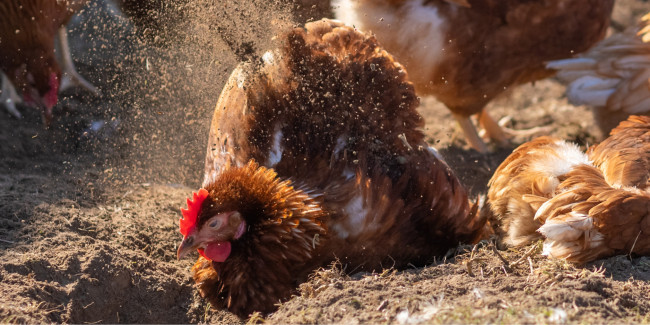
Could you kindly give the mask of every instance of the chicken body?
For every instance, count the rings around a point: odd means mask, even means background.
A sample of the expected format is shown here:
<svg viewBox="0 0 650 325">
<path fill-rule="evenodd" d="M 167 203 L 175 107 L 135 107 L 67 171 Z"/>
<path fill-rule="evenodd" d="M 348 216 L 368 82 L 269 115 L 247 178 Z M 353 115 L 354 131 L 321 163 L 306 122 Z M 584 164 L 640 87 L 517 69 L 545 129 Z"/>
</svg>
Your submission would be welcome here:
<svg viewBox="0 0 650 325">
<path fill-rule="evenodd" d="M 545 0 L 539 1 L 507 0 L 337 0 L 334 5 L 337 18 L 363 31 L 375 34 L 380 43 L 405 66 L 419 95 L 433 95 L 448 107 L 459 122 L 470 145 L 480 151 L 487 151 L 469 119 L 470 115 L 481 113 L 480 120 L 490 137 L 501 142 L 506 139 L 501 129 L 484 111 L 485 106 L 493 99 L 512 86 L 545 78 L 553 73 L 544 67 L 546 61 L 570 57 L 587 49 L 603 37 L 608 26 L 614 0 Z"/>
<path fill-rule="evenodd" d="M 271 312 L 278 301 L 286 299 L 312 271 L 338 259 L 348 272 L 379 270 L 384 267 L 405 268 L 407 264 L 424 265 L 460 242 L 473 243 L 481 234 L 486 221 L 477 217 L 477 206 L 470 205 L 466 192 L 436 151 L 428 146 L 421 131 L 423 120 L 416 110 L 418 100 L 403 68 L 371 38 L 335 21 L 323 20 L 293 30 L 283 37 L 283 48 L 265 53 L 260 66 L 242 65 L 234 71 L 223 91 L 216 107 L 209 138 L 203 187 L 209 193 L 201 207 L 194 232 L 189 231 L 179 249 L 179 257 L 196 248 L 205 249 L 193 269 L 194 278 L 202 295 L 214 305 L 224 305 L 242 317 L 253 311 Z M 199 244 L 197 238 L 218 238 L 219 244 Z M 209 229 L 223 224 L 229 224 L 216 232 Z M 247 225 L 242 235 L 241 224 Z"/>
<path fill-rule="evenodd" d="M 561 140 L 545 137 L 536 139 L 519 147 L 499 167 L 490 181 L 488 195 L 493 222 L 506 244 L 515 245 L 526 244 L 537 238 L 544 238 L 544 254 L 574 262 L 581 263 L 616 254 L 650 254 L 650 187 L 648 181 L 650 174 L 650 117 L 632 116 L 612 131 L 612 136 L 585 154 L 574 145 Z"/>
<path fill-rule="evenodd" d="M 38 106 L 44 110 L 44 116 L 47 123 L 51 119 L 52 109 L 57 102 L 59 90 L 67 87 L 68 83 L 74 82 L 83 86 L 96 93 L 96 89 L 75 71 L 69 51 L 65 26 L 74 13 L 85 5 L 86 0 L 66 0 L 62 1 L 44 0 L 7 0 L 0 3 L 0 68 L 8 78 L 3 78 L 3 89 L 8 89 L 3 96 L 14 96 L 13 86 L 17 87 L 23 95 L 23 99 Z M 64 71 L 59 66 L 55 53 L 55 37 L 58 33 L 61 47 Z M 20 117 L 12 103 L 16 101 L 12 97 L 10 101 L 2 100 L 9 110 Z M 14 85 L 4 84 L 8 81 Z"/>
<path fill-rule="evenodd" d="M 573 105 L 589 105 L 594 107 L 594 116 L 601 130 L 606 134 L 622 121 L 631 115 L 643 115 L 650 116 L 650 42 L 650 27 L 648 23 L 650 15 L 646 15 L 639 26 L 628 29 L 621 33 L 615 34 L 600 42 L 595 47 L 575 58 L 553 61 L 547 64 L 548 68 L 558 70 L 557 77 L 568 85 L 567 96 Z"/>
</svg>

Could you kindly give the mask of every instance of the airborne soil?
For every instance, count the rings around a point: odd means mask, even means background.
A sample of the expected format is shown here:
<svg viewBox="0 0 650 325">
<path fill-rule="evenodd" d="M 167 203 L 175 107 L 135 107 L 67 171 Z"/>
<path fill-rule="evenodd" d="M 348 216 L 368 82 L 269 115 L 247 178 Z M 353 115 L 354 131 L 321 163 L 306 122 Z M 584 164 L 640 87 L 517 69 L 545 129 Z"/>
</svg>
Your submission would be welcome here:
<svg viewBox="0 0 650 325">
<path fill-rule="evenodd" d="M 226 311 L 214 309 L 199 297 L 191 281 L 189 260 L 176 261 L 175 252 L 180 239 L 176 224 L 186 197 L 200 185 L 209 124 L 215 102 L 230 71 L 242 60 L 254 60 L 274 45 L 273 36 L 282 29 L 315 16 L 327 15 L 318 1 L 306 0 L 301 4 L 260 0 L 195 1 L 163 10 L 160 19 L 179 9 L 183 19 L 171 19 L 164 31 L 137 28 L 108 0 L 93 0 L 70 24 L 72 50 L 79 72 L 102 90 L 99 98 L 76 88 L 63 92 L 54 123 L 46 130 L 36 109 L 20 106 L 24 118 L 16 119 L 0 109 L 0 323 L 227 323 L 246 322 Z M 618 256 L 579 266 L 540 257 L 540 243 L 499 252 L 488 240 L 473 246 L 460 246 L 428 267 L 346 275 L 344 264 L 316 271 L 310 281 L 301 285 L 296 295 L 271 315 L 255 315 L 248 320 L 278 323 L 605 323 L 650 323 L 650 257 Z M 564 87 L 552 78 L 509 90 L 507 94 L 490 104 L 490 111 L 496 118 L 508 118 L 513 129 L 547 126 L 547 133 L 587 146 L 603 139 L 588 108 L 571 106 L 564 95 Z M 501 161 L 519 144 L 531 138 L 515 138 L 512 145 L 484 156 L 468 149 L 449 112 L 431 97 L 420 100 L 429 142 L 440 151 L 475 198 L 485 194 L 487 181 Z M 611 31 L 633 25 L 650 7 L 646 0 L 618 0 Z"/>
</svg>

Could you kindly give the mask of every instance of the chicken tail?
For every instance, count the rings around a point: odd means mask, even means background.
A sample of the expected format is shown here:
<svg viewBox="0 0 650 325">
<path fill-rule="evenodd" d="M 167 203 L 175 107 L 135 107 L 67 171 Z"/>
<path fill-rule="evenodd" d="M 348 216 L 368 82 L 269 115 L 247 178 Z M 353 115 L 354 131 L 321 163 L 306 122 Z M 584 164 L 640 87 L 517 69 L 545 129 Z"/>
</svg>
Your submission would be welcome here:
<svg viewBox="0 0 650 325">
<path fill-rule="evenodd" d="M 613 188 L 606 185 L 602 172 L 595 167 L 583 165 L 577 167 L 567 175 L 567 179 L 557 189 L 564 192 L 545 203 L 538 211 L 537 217 L 546 221 L 538 230 L 545 238 L 543 254 L 577 263 L 582 263 L 615 254 L 650 254 L 650 197 L 650 193 L 633 188 Z"/>
</svg>

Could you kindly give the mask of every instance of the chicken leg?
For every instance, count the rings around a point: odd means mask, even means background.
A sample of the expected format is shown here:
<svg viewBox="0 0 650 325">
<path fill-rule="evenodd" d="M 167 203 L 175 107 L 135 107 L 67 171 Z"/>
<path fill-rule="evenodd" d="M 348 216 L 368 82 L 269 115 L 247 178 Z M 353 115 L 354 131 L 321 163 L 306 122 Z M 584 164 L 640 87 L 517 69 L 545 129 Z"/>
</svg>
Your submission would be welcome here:
<svg viewBox="0 0 650 325">
<path fill-rule="evenodd" d="M 505 124 L 511 120 L 511 117 L 507 116 L 496 122 L 492 116 L 484 109 L 479 115 L 479 123 L 482 128 L 481 135 L 499 144 L 508 144 L 513 137 L 532 137 L 545 135 L 552 131 L 552 127 L 548 126 L 539 126 L 527 129 L 516 130 L 504 126 Z"/>
<path fill-rule="evenodd" d="M 77 72 L 73 62 L 69 45 L 67 31 L 65 25 L 58 29 L 58 42 L 61 53 L 62 67 L 62 79 L 60 85 L 60 90 L 62 91 L 75 85 L 79 86 L 89 91 L 98 97 L 100 93 L 96 87 L 86 80 Z"/>
<path fill-rule="evenodd" d="M 22 98 L 18 95 L 15 88 L 9 79 L 4 73 L 0 71 L 2 87 L 0 91 L 0 104 L 4 105 L 5 109 L 13 116 L 19 119 L 22 118 L 22 114 L 17 110 L 15 104 L 22 102 Z"/>
<path fill-rule="evenodd" d="M 456 114 L 452 114 L 459 124 L 470 147 L 481 153 L 487 153 L 488 149 L 483 139 L 489 140 L 500 145 L 507 145 L 513 137 L 517 136 L 522 137 L 527 137 L 539 135 L 543 135 L 553 130 L 548 126 L 535 127 L 528 129 L 517 130 L 508 128 L 503 125 L 509 120 L 505 117 L 498 122 L 484 109 L 478 115 L 478 123 L 482 128 L 479 133 L 471 120 L 471 118 Z"/>
<path fill-rule="evenodd" d="M 452 114 L 457 121 L 465 136 L 466 140 L 471 147 L 481 153 L 488 153 L 487 146 L 479 135 L 476 129 L 469 116 L 464 116 L 457 114 Z"/>
</svg>

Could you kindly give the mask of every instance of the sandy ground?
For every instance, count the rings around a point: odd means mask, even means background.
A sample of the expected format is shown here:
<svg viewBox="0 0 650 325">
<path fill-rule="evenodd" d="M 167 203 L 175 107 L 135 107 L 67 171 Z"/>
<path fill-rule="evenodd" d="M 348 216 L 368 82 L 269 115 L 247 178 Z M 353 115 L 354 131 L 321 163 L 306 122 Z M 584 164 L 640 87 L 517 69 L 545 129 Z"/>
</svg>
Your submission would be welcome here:
<svg viewBox="0 0 650 325">
<path fill-rule="evenodd" d="M 226 311 L 214 310 L 198 296 L 190 279 L 190 260 L 176 261 L 175 252 L 180 236 L 176 226 L 185 197 L 200 184 L 208 124 L 216 99 L 229 73 L 240 60 L 253 59 L 273 45 L 272 36 L 296 17 L 301 20 L 319 10 L 314 0 L 291 15 L 291 3 L 262 1 L 220 1 L 220 6 L 184 7 L 183 15 L 192 19 L 174 21 L 173 27 L 180 31 L 171 42 L 152 31 L 136 28 L 109 3 L 94 0 L 70 25 L 73 51 L 79 70 L 103 91 L 100 98 L 79 90 L 67 90 L 55 112 L 57 119 L 51 129 L 43 129 L 39 112 L 23 106 L 24 119 L 16 120 L 2 110 L 0 116 L 0 323 L 198 323 L 230 323 L 242 321 Z M 539 245 L 497 252 L 490 243 L 484 242 L 476 246 L 461 246 L 429 267 L 399 271 L 390 269 L 374 274 L 344 274 L 345 266 L 335 265 L 315 273 L 294 298 L 279 306 L 277 313 L 251 319 L 285 323 L 357 323 L 542 322 L 547 323 L 650 322 L 650 258 L 621 255 L 580 267 L 541 258 Z M 588 108 L 570 106 L 563 95 L 564 87 L 552 79 L 516 88 L 490 105 L 491 112 L 498 118 L 509 116 L 514 129 L 548 125 L 550 133 L 587 146 L 601 139 Z M 485 156 L 467 149 L 461 134 L 445 107 L 431 98 L 423 98 L 421 108 L 429 141 L 440 150 L 474 197 L 486 193 L 486 183 L 496 166 L 525 138 L 516 138 L 512 147 L 500 148 Z M 619 0 L 614 17 L 617 26 L 628 26 L 650 9 L 650 4 L 641 0 Z M 91 130 L 92 123 L 105 126 L 98 132 Z"/>
</svg>

